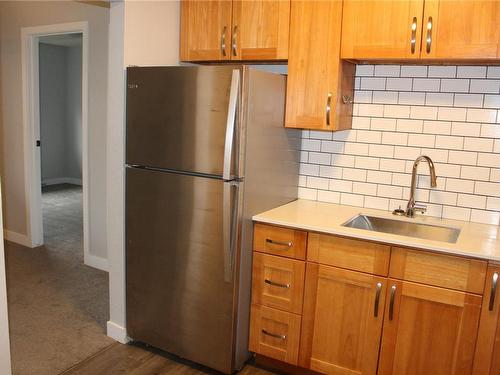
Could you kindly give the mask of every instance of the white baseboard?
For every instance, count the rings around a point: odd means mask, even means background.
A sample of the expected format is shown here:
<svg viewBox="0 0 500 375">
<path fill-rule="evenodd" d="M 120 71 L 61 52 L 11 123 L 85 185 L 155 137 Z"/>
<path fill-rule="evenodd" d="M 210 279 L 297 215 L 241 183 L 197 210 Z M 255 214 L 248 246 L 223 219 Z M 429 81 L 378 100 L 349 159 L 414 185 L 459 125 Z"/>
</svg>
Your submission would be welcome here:
<svg viewBox="0 0 500 375">
<path fill-rule="evenodd" d="M 60 177 L 62 178 L 42 179 L 42 185 L 47 186 L 59 184 L 65 184 L 82 185 L 82 179 L 75 178 L 69 177 Z"/>
<path fill-rule="evenodd" d="M 84 254 L 84 264 L 91 267 L 104 271 L 108 272 L 108 262 L 107 258 L 105 258 L 90 254 Z"/>
<path fill-rule="evenodd" d="M 127 335 L 126 328 L 119 325 L 111 321 L 107 321 L 107 336 L 123 344 L 129 343 L 130 339 Z"/>
<path fill-rule="evenodd" d="M 4 229 L 4 238 L 9 241 L 19 244 L 23 246 L 31 248 L 35 247 L 27 235 L 7 230 Z"/>
</svg>

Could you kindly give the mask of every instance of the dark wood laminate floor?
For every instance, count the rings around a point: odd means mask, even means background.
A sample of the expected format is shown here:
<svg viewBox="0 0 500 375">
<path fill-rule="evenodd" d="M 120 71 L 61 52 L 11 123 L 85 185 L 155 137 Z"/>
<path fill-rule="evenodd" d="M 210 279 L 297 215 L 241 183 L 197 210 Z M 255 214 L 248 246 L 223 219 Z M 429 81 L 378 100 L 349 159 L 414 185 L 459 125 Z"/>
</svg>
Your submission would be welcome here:
<svg viewBox="0 0 500 375">
<path fill-rule="evenodd" d="M 187 362 L 170 355 L 154 350 L 150 350 L 138 345 L 132 344 L 126 345 L 115 343 L 105 349 L 62 373 L 62 375 L 116 375 L 120 374 L 135 375 L 162 375 L 166 374 L 175 375 L 193 375 L 218 374 L 220 373 Z M 276 374 L 256 367 L 252 365 L 248 365 L 237 374 L 242 375 L 274 375 Z"/>
</svg>

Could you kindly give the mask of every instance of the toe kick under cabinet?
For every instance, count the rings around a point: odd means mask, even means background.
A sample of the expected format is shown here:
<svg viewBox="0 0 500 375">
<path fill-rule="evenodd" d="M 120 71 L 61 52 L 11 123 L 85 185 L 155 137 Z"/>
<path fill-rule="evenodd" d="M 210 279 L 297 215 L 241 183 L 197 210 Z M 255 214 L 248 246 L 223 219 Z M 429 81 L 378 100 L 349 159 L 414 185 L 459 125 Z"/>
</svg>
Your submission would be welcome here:
<svg viewBox="0 0 500 375">
<path fill-rule="evenodd" d="M 496 285 L 500 271 L 500 265 L 488 261 L 342 237 L 256 223 L 254 229 L 254 250 L 251 321 L 249 346 L 250 350 L 261 356 L 296 366 L 295 370 L 306 369 L 316 373 L 351 375 L 389 374 L 406 375 L 454 375 L 463 374 L 486 375 L 500 374 L 500 313 L 498 289 Z"/>
</svg>

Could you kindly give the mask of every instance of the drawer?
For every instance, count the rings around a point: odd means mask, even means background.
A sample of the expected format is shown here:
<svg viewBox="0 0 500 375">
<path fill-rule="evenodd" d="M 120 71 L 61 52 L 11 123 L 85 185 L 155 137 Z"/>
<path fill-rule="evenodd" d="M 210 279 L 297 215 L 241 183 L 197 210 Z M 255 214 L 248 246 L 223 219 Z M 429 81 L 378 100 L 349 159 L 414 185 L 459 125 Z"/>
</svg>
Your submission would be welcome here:
<svg viewBox="0 0 500 375">
<path fill-rule="evenodd" d="M 307 232 L 279 227 L 256 223 L 254 227 L 254 234 L 253 249 L 256 251 L 297 259 L 305 260 L 306 250 Z"/>
<path fill-rule="evenodd" d="M 278 310 L 263 306 L 256 305 L 252 305 L 251 312 L 249 347 L 250 351 L 278 360 L 295 365 L 297 364 L 298 356 L 301 319 L 299 315 Z"/>
<path fill-rule="evenodd" d="M 314 233 L 309 233 L 308 240 L 308 260 L 322 264 L 334 266 L 347 269 L 384 276 L 388 275 L 390 256 L 390 246 L 366 241 L 362 241 L 322 234 Z"/>
<path fill-rule="evenodd" d="M 252 303 L 276 308 L 290 312 L 301 314 L 302 310 L 305 270 L 305 262 L 296 260 L 254 252 L 253 262 L 252 285 Z"/>
<path fill-rule="evenodd" d="M 391 259 L 389 277 L 410 281 L 478 294 L 483 294 L 487 267 L 487 262 L 450 255 L 438 254 L 425 251 L 393 247 Z"/>
</svg>

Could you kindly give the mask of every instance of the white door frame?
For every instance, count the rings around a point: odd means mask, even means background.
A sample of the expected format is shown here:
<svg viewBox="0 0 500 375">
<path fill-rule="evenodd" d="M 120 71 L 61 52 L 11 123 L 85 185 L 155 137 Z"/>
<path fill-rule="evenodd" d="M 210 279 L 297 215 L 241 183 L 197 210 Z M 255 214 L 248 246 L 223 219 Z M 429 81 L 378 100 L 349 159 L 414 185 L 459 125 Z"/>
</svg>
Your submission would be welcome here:
<svg viewBox="0 0 500 375">
<path fill-rule="evenodd" d="M 43 226 L 41 184 L 41 158 L 40 147 L 36 147 L 36 141 L 40 139 L 39 81 L 39 39 L 43 36 L 59 34 L 82 33 L 82 172 L 83 232 L 84 261 L 87 265 L 89 258 L 89 205 L 88 140 L 88 21 L 58 24 L 21 28 L 22 59 L 23 109 L 24 153 L 25 182 L 27 229 L 28 241 L 32 248 L 43 244 Z"/>
</svg>

